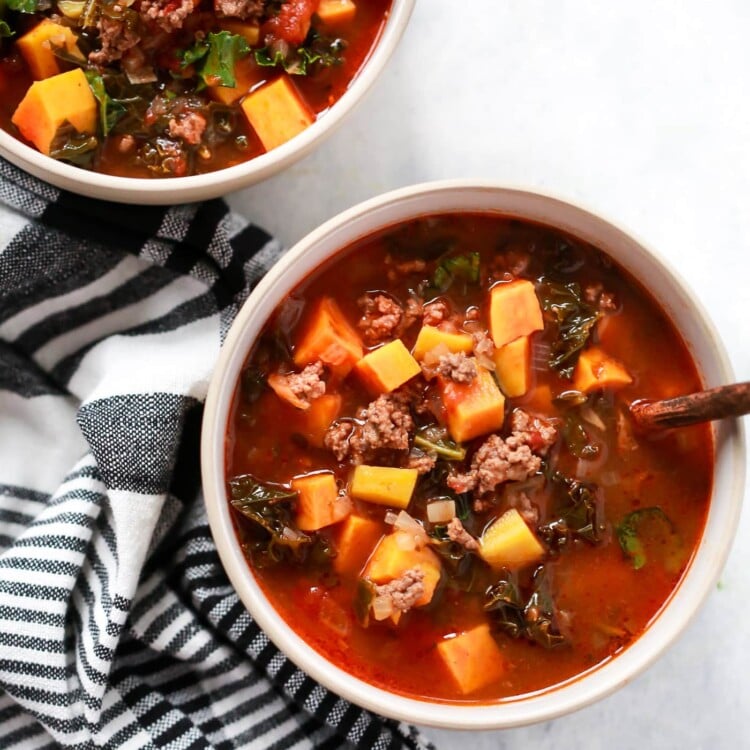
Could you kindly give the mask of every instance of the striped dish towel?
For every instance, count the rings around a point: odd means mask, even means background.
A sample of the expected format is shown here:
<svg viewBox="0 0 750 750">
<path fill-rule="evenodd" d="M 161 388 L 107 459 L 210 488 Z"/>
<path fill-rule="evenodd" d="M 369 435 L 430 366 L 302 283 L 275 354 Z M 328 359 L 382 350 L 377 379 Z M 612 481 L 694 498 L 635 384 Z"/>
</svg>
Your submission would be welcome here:
<svg viewBox="0 0 750 750">
<path fill-rule="evenodd" d="M 225 577 L 207 526 L 199 485 L 198 446 L 202 403 L 220 344 L 242 301 L 281 251 L 278 244 L 257 227 L 230 214 L 222 200 L 170 208 L 121 206 L 69 195 L 0 163 L 0 289 L 0 745 L 3 749 L 49 747 L 106 748 L 420 748 L 429 746 L 411 727 L 374 716 L 331 694 L 297 669 L 269 641 L 244 609 Z"/>
</svg>

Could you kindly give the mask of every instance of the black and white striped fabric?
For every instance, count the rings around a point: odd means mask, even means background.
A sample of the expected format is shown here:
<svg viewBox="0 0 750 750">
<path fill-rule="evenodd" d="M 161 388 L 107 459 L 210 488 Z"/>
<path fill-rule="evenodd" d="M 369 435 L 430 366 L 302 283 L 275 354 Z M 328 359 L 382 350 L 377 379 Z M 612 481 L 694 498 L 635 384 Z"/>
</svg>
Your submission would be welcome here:
<svg viewBox="0 0 750 750">
<path fill-rule="evenodd" d="M 245 611 L 223 573 L 208 530 L 199 488 L 198 447 L 201 405 L 220 344 L 241 302 L 281 251 L 277 243 L 257 227 L 231 216 L 222 200 L 169 208 L 120 206 L 72 196 L 40 182 L 0 161 L 0 326 L 0 745 L 3 749 L 48 747 L 107 748 L 419 748 L 428 746 L 413 728 L 373 716 L 321 688 L 279 653 Z"/>
</svg>

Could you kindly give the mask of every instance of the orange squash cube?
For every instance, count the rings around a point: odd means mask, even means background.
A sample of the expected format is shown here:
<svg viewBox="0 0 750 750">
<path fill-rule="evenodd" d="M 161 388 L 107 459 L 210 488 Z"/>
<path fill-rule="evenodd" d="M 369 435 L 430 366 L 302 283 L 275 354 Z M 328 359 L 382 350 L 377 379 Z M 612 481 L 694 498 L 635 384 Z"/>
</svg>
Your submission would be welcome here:
<svg viewBox="0 0 750 750">
<path fill-rule="evenodd" d="M 352 507 L 351 499 L 347 496 L 339 494 L 338 489 L 334 475 L 328 471 L 294 478 L 291 483 L 292 489 L 298 493 L 297 502 L 297 526 L 304 531 L 315 531 L 338 522 L 345 518 L 351 513 Z"/>
<path fill-rule="evenodd" d="M 472 353 L 473 349 L 473 341 L 471 335 L 464 333 L 455 333 L 447 332 L 432 326 L 425 325 L 421 329 L 418 335 L 413 351 L 413 357 L 418 360 L 422 360 L 426 353 L 443 344 L 450 352 L 455 353 L 463 352 L 468 355 Z"/>
<path fill-rule="evenodd" d="M 490 291 L 489 331 L 496 348 L 509 343 L 519 337 L 528 335 L 538 330 L 542 330 L 544 326 L 541 307 L 535 292 L 533 284 L 529 281 L 520 279 L 507 283 L 496 284 Z"/>
<path fill-rule="evenodd" d="M 544 547 L 516 509 L 512 508 L 494 520 L 485 530 L 480 539 L 480 555 L 492 568 L 519 568 L 539 561 L 545 554 Z"/>
<path fill-rule="evenodd" d="M 489 625 L 485 623 L 477 626 L 454 637 L 444 639 L 437 644 L 437 651 L 456 687 L 463 695 L 467 695 L 487 686 L 501 678 L 506 670 L 505 660 L 499 647 L 490 633 Z"/>
<path fill-rule="evenodd" d="M 622 363 L 607 354 L 600 347 L 591 347 L 581 352 L 573 374 L 573 387 L 585 394 L 598 389 L 608 388 L 615 389 L 623 387 L 632 383 L 632 378 Z"/>
<path fill-rule="evenodd" d="M 65 49 L 68 54 L 83 62 L 85 58 L 77 46 L 77 37 L 70 28 L 54 22 L 48 19 L 44 19 L 32 29 L 17 40 L 16 44 L 29 68 L 33 78 L 37 80 L 42 80 L 61 73 L 60 61 L 53 52 L 53 46 Z"/>
<path fill-rule="evenodd" d="M 346 376 L 351 369 L 363 356 L 362 342 L 357 332 L 348 322 L 334 300 L 329 297 L 324 297 L 314 306 L 308 317 L 307 323 L 295 348 L 293 358 L 296 365 L 301 366 L 320 360 L 328 367 L 335 376 L 342 378 Z"/>
<path fill-rule="evenodd" d="M 487 433 L 499 430 L 503 425 L 505 413 L 505 399 L 490 372 L 477 364 L 477 376 L 469 383 L 460 383 L 438 376 L 437 383 L 445 409 L 449 432 L 454 440 L 461 443 Z"/>
<path fill-rule="evenodd" d="M 275 80 L 264 85 L 247 95 L 241 104 L 242 110 L 258 136 L 265 149 L 269 151 L 285 143 L 300 133 L 312 124 L 315 118 L 306 104 L 302 99 L 288 75 L 282 75 Z"/>
<path fill-rule="evenodd" d="M 33 83 L 13 114 L 12 121 L 24 138 L 32 143 L 41 152 L 48 155 L 57 132 L 61 125 L 67 121 L 80 133 L 95 133 L 97 126 L 97 104 L 84 73 L 80 67 Z"/>
<path fill-rule="evenodd" d="M 336 546 L 337 554 L 333 561 L 333 567 L 338 572 L 359 572 L 362 568 L 383 535 L 383 529 L 382 524 L 375 520 L 351 513 L 342 523 Z"/>
<path fill-rule="evenodd" d="M 357 499 L 393 508 L 406 509 L 410 502 L 418 477 L 417 469 L 402 468 L 382 466 L 370 466 L 362 464 L 355 467 L 350 484 L 350 494 Z"/>
<path fill-rule="evenodd" d="M 389 393 L 396 389 L 421 372 L 420 366 L 400 339 L 395 339 L 364 356 L 355 366 L 355 370 L 369 390 L 375 393 Z"/>
<path fill-rule="evenodd" d="M 519 397 L 525 394 L 529 388 L 531 379 L 530 345 L 529 336 L 522 336 L 507 344 L 495 349 L 494 359 L 496 368 L 495 373 L 501 389 L 506 396 L 510 398 Z"/>
<path fill-rule="evenodd" d="M 406 531 L 395 531 L 382 538 L 373 552 L 363 572 L 364 576 L 379 585 L 398 578 L 412 568 L 424 572 L 424 592 L 414 606 L 423 606 L 429 603 L 432 599 L 441 575 L 440 560 L 434 552 L 426 547 L 417 550 L 413 543 L 413 537 Z"/>
<path fill-rule="evenodd" d="M 549 414 L 554 411 L 553 400 L 553 396 L 550 384 L 544 384 L 536 385 L 531 391 L 527 393 L 522 403 L 525 409 L 545 414 Z"/>
<path fill-rule="evenodd" d="M 356 13 L 356 4 L 351 0 L 321 0 L 316 13 L 319 18 L 326 26 L 330 27 L 346 25 L 354 20 Z"/>
<path fill-rule="evenodd" d="M 311 402 L 309 407 L 304 414 L 304 423 L 303 434 L 311 444 L 317 447 L 324 447 L 324 437 L 330 425 L 338 416 L 341 410 L 342 398 L 340 394 L 333 393 L 323 395 Z"/>
<path fill-rule="evenodd" d="M 255 86 L 265 81 L 268 75 L 267 69 L 263 69 L 257 64 L 252 56 L 239 59 L 235 64 L 234 69 L 235 87 L 221 86 L 209 86 L 207 90 L 210 96 L 215 100 L 228 105 L 233 104 L 250 91 Z"/>
</svg>

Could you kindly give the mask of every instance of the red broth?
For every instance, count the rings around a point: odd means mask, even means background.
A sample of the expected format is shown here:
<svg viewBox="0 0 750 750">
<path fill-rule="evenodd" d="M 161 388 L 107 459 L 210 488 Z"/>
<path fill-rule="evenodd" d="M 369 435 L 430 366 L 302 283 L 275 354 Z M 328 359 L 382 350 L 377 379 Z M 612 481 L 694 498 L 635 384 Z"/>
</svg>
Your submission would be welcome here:
<svg viewBox="0 0 750 750">
<path fill-rule="evenodd" d="M 708 425 L 649 435 L 637 434 L 626 407 L 635 399 L 665 397 L 701 389 L 701 379 L 682 339 L 658 304 L 638 282 L 601 251 L 550 228 L 495 216 L 449 214 L 406 222 L 352 244 L 301 283 L 273 315 L 247 361 L 228 427 L 226 474 L 231 495 L 233 478 L 250 474 L 264 486 L 289 491 L 291 479 L 316 472 L 332 472 L 341 493 L 352 494 L 353 462 L 339 459 L 321 442 L 308 413 L 285 402 L 267 383 L 268 374 L 303 369 L 292 363 L 316 300 L 331 296 L 355 331 L 363 315 L 358 299 L 381 292 L 405 308 L 409 298 L 423 304 L 436 297 L 448 303 L 442 326 L 454 332 L 487 332 L 490 288 L 527 278 L 543 308 L 544 329 L 529 334 L 529 384 L 523 395 L 505 399 L 505 421 L 494 432 L 507 441 L 516 409 L 544 418 L 557 432 L 547 452 L 532 444 L 540 459 L 539 469 L 520 481 L 503 481 L 489 491 L 458 493 L 446 486 L 445 473 L 468 471 L 488 432 L 465 441 L 464 461 L 438 460 L 432 472 L 420 475 L 406 510 L 424 530 L 440 565 L 440 580 L 428 605 L 409 607 L 398 619 L 375 620 L 367 564 L 380 537 L 395 533 L 385 515 L 400 508 L 350 498 L 352 512 L 374 524 L 375 535 L 342 552 L 344 519 L 307 534 L 311 540 L 296 559 L 288 548 L 269 549 L 267 533 L 233 507 L 236 530 L 256 579 L 280 615 L 313 648 L 344 670 L 374 685 L 409 697 L 489 703 L 553 687 L 615 657 L 639 637 L 665 604 L 685 573 L 704 527 L 712 484 L 713 444 Z M 632 383 L 596 386 L 587 393 L 577 392 L 578 371 L 562 373 L 549 364 L 561 331 L 548 302 L 565 286 L 589 297 L 575 311 L 596 318 L 578 354 L 597 348 L 625 369 Z M 483 542 L 493 521 L 513 507 L 522 509 L 525 527 L 542 546 L 542 555 L 526 565 L 490 566 L 479 552 L 445 540 L 445 527 L 427 520 L 426 505 L 435 497 L 452 497 L 466 532 Z M 470 675 L 457 679 L 439 645 L 487 623 L 491 644 L 484 668 L 493 678 L 474 684 Z M 342 379 L 325 367 L 326 393 L 342 395 L 338 419 L 352 418 L 377 397 L 353 370 Z M 420 414 L 408 403 L 416 428 L 430 421 L 444 427 L 447 417 L 435 382 L 419 373 L 410 383 L 420 382 L 429 408 Z M 414 429 L 407 448 L 365 455 L 366 464 L 405 467 L 414 448 Z M 422 325 L 420 317 L 362 350 L 366 354 L 397 335 L 411 352 Z M 517 592 L 516 607 L 488 610 L 489 592 L 500 581 Z M 587 488 L 589 505 L 567 506 L 570 487 Z M 300 518 L 300 495 L 285 499 L 290 525 Z M 435 284 L 437 268 L 452 269 L 444 292 Z M 479 258 L 478 272 L 469 270 L 454 259 Z"/>
<path fill-rule="evenodd" d="M 182 0 L 183 5 L 194 7 L 181 24 L 177 21 L 167 30 L 138 3 L 126 11 L 125 24 L 141 40 L 120 59 L 115 51 L 100 61 L 102 17 L 89 27 L 79 17 L 66 18 L 55 2 L 49 11 L 33 13 L 5 12 L 4 19 L 15 36 L 0 40 L 0 127 L 30 145 L 63 160 L 104 173 L 132 177 L 170 177 L 209 172 L 248 161 L 287 140 L 304 127 L 297 125 L 279 135 L 264 128 L 256 132 L 243 106 L 254 93 L 282 79 L 289 83 L 290 94 L 270 102 L 275 121 L 295 120 L 295 106 L 305 112 L 310 123 L 322 116 L 344 94 L 375 46 L 390 11 L 391 0 L 356 0 L 356 13 L 339 21 L 328 21 L 322 8 L 327 0 L 290 0 L 282 5 L 314 9 L 302 41 L 293 39 L 294 29 L 268 30 L 277 12 L 271 3 L 256 13 L 244 14 L 242 2 L 233 5 L 239 15 L 227 12 L 222 15 L 211 10 L 212 4 Z M 36 108 L 31 117 L 14 117 L 34 80 L 46 80 L 75 68 L 68 55 L 57 57 L 41 46 L 41 55 L 52 57 L 44 71 L 35 73 L 29 62 L 35 58 L 24 40 L 53 15 L 55 22 L 72 33 L 96 101 L 96 117 L 80 134 L 62 121 L 51 144 L 25 125 L 26 120 L 37 122 L 44 114 Z M 188 65 L 182 61 L 203 41 L 223 32 L 229 56 L 228 66 L 236 85 L 236 95 L 227 96 L 227 89 L 212 85 L 204 64 L 210 55 Z M 147 72 L 149 80 L 129 79 L 125 71 L 140 59 L 139 76 Z M 277 54 L 283 53 L 276 66 L 259 65 L 257 60 Z M 93 78 L 99 78 L 108 98 L 104 105 Z M 304 74 L 300 73 L 301 52 L 310 61 Z M 164 0 L 148 0 L 153 8 L 169 7 Z M 247 48 L 237 51 L 240 39 L 254 39 Z M 51 89 L 43 95 L 49 101 L 59 96 Z M 107 112 L 111 120 L 104 133 Z"/>
</svg>

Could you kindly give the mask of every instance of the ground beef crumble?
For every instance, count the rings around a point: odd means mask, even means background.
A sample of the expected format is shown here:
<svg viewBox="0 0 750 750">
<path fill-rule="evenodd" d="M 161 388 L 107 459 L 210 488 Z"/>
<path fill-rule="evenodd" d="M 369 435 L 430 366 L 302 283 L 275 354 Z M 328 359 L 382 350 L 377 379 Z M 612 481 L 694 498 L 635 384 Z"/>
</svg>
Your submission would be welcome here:
<svg viewBox="0 0 750 750">
<path fill-rule="evenodd" d="M 176 117 L 171 118 L 168 125 L 170 137 L 181 138 L 187 143 L 191 145 L 196 145 L 200 143 L 207 124 L 206 119 L 203 115 L 197 112 L 190 111 Z"/>
<path fill-rule="evenodd" d="M 475 355 L 481 358 L 494 358 L 495 346 L 490 336 L 484 331 L 476 331 L 472 333 L 473 347 Z"/>
<path fill-rule="evenodd" d="M 356 465 L 372 458 L 381 450 L 405 451 L 409 449 L 409 438 L 414 429 L 414 423 L 408 405 L 408 401 L 402 394 L 394 393 L 381 395 L 358 413 L 356 420 L 339 420 L 330 426 L 324 438 L 324 445 L 334 453 L 338 461 L 349 460 Z"/>
<path fill-rule="evenodd" d="M 466 384 L 472 382 L 477 376 L 478 372 L 475 360 L 466 356 L 462 351 L 457 353 L 450 353 L 441 355 L 435 370 L 436 374 L 460 384 Z"/>
<path fill-rule="evenodd" d="M 397 333 L 404 316 L 404 310 L 395 300 L 383 294 L 367 294 L 360 298 L 357 302 L 363 314 L 357 325 L 362 331 L 363 337 L 366 343 L 375 344 L 394 337 Z"/>
<path fill-rule="evenodd" d="M 421 451 L 413 450 L 407 457 L 405 468 L 417 469 L 419 475 L 423 475 L 429 473 L 436 466 L 436 457 L 427 453 Z"/>
<path fill-rule="evenodd" d="M 511 416 L 511 436 L 520 442 L 528 444 L 533 451 L 541 456 L 545 456 L 550 448 L 557 440 L 558 430 L 554 423 L 550 420 L 532 415 L 521 409 L 515 409 Z"/>
<path fill-rule="evenodd" d="M 324 371 L 324 365 L 318 361 L 306 366 L 300 373 L 291 373 L 281 376 L 285 381 L 287 386 L 298 399 L 307 403 L 325 394 L 326 390 L 326 385 L 322 378 Z"/>
<path fill-rule="evenodd" d="M 442 300 L 437 300 L 423 305 L 423 324 L 435 327 L 450 317 L 450 309 L 447 303 Z"/>
<path fill-rule="evenodd" d="M 540 518 L 540 513 L 539 509 L 524 491 L 519 493 L 514 493 L 509 502 L 510 507 L 515 508 L 526 522 L 532 526 L 536 526 Z"/>
<path fill-rule="evenodd" d="M 101 48 L 90 53 L 88 58 L 90 63 L 97 66 L 105 66 L 114 61 L 121 59 L 125 53 L 140 43 L 142 37 L 132 26 L 120 18 L 111 18 L 102 14 L 97 21 L 97 26 L 101 44 Z M 114 6 L 112 10 L 119 11 L 123 9 L 119 6 Z"/>
<path fill-rule="evenodd" d="M 375 586 L 375 597 L 387 597 L 390 601 L 394 611 L 406 612 L 414 606 L 424 594 L 424 572 L 418 569 L 409 569 L 399 577 L 385 584 Z"/>
<path fill-rule="evenodd" d="M 447 527 L 447 534 L 450 540 L 462 546 L 468 551 L 474 551 L 479 549 L 479 544 L 477 540 L 466 531 L 460 519 L 454 517 L 449 523 Z"/>
<path fill-rule="evenodd" d="M 214 9 L 217 15 L 225 17 L 236 17 L 244 20 L 251 19 L 258 19 L 262 16 L 266 4 L 265 0 L 214 0 Z"/>
<path fill-rule="evenodd" d="M 166 32 L 172 32 L 181 29 L 186 18 L 195 10 L 197 0 L 142 0 L 140 7 L 140 13 L 144 20 L 154 22 Z"/>
<path fill-rule="evenodd" d="M 469 472 L 463 473 L 455 473 L 447 478 L 448 485 L 456 492 L 461 493 L 475 490 L 480 496 L 495 489 L 499 485 L 507 481 L 521 481 L 538 472 L 541 467 L 541 455 L 545 455 L 557 438 L 557 430 L 552 422 L 531 415 L 520 409 L 516 409 L 511 418 L 511 434 L 506 438 L 496 435 L 491 435 L 474 454 Z"/>
</svg>

